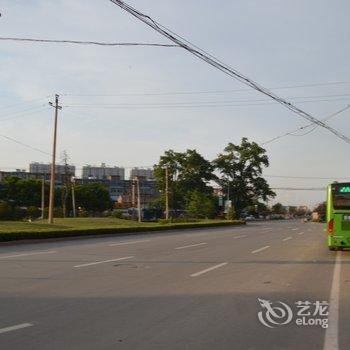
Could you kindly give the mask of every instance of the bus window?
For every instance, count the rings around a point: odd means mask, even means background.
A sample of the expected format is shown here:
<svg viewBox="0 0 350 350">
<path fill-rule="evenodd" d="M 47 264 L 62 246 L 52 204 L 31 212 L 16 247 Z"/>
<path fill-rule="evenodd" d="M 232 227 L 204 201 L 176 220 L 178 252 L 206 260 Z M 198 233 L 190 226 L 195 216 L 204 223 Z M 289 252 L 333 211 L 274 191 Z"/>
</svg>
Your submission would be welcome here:
<svg viewBox="0 0 350 350">
<path fill-rule="evenodd" d="M 334 186 L 333 191 L 333 205 L 334 209 L 350 209 L 350 186 Z"/>
</svg>

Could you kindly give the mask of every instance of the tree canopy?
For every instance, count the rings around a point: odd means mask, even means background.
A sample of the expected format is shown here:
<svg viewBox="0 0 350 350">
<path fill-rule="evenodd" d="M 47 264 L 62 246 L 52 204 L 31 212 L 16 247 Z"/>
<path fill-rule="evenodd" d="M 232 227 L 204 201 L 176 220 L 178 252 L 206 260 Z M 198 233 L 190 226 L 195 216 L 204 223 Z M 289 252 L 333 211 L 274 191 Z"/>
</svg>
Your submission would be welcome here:
<svg viewBox="0 0 350 350">
<path fill-rule="evenodd" d="M 241 143 L 237 145 L 230 143 L 225 147 L 224 151 L 214 160 L 213 164 L 219 173 L 218 182 L 224 190 L 227 196 L 229 196 L 237 212 L 240 213 L 245 208 L 255 203 L 260 199 L 264 201 L 274 197 L 275 193 L 271 189 L 267 182 L 262 176 L 263 169 L 269 166 L 269 162 L 266 150 L 254 142 L 249 142 L 247 138 L 242 138 Z"/>
</svg>

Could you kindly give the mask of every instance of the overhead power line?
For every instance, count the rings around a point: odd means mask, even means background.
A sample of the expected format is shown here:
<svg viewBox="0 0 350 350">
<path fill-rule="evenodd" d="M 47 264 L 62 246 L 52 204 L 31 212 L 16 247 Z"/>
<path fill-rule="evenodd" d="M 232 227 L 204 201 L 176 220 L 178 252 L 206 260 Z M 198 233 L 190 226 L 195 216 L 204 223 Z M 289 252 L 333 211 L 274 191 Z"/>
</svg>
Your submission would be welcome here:
<svg viewBox="0 0 350 350">
<path fill-rule="evenodd" d="M 350 179 L 350 176 L 346 177 L 324 177 L 306 176 L 297 176 L 279 175 L 271 175 L 265 174 L 261 177 L 274 178 L 293 179 L 301 179 L 320 180 L 345 180 Z"/>
<path fill-rule="evenodd" d="M 178 45 L 167 44 L 153 43 L 144 43 L 122 42 L 106 42 L 90 41 L 68 40 L 43 39 L 31 38 L 6 37 L 0 37 L 0 40 L 5 41 L 27 42 L 46 43 L 52 43 L 71 44 L 88 45 L 111 46 L 142 46 L 165 47 L 178 47 Z"/>
<path fill-rule="evenodd" d="M 16 143 L 27 148 L 31 149 L 46 155 L 51 155 L 51 154 L 45 151 L 22 142 L 11 137 L 1 134 L 0 133 L 0 137 L 2 137 L 8 140 Z"/>
<path fill-rule="evenodd" d="M 83 97 L 106 97 L 129 96 L 156 96 L 179 95 L 185 95 L 208 94 L 214 94 L 231 93 L 238 92 L 253 91 L 249 88 L 245 89 L 238 89 L 216 90 L 209 90 L 187 91 L 176 91 L 160 92 L 132 93 L 102 94 L 104 93 L 96 94 L 87 94 L 61 93 L 62 96 Z M 345 85 L 350 84 L 350 82 L 344 81 L 340 81 L 336 82 L 331 82 L 308 84 L 303 84 L 286 86 L 282 86 L 270 87 L 271 90 L 290 89 L 310 87 L 314 87 L 336 85 Z"/>
<path fill-rule="evenodd" d="M 295 188 L 282 187 L 280 188 L 270 188 L 273 190 L 278 190 L 295 191 L 326 191 L 326 188 Z"/>
<path fill-rule="evenodd" d="M 304 136 L 314 131 L 314 130 L 319 126 L 312 123 L 310 123 L 294 130 L 278 136 L 271 139 L 262 143 L 261 144 L 261 145 L 265 145 L 273 142 L 277 140 L 286 136 Z M 347 106 L 336 112 L 330 115 L 323 119 L 323 121 L 326 121 L 340 114 L 350 108 L 350 105 L 347 105 Z M 310 128 L 311 126 L 315 126 L 312 129 L 305 133 L 300 135 L 295 135 L 296 132 Z"/>
<path fill-rule="evenodd" d="M 308 113 L 297 107 L 288 101 L 280 97 L 252 80 L 238 71 L 214 57 L 185 39 L 181 37 L 167 28 L 153 20 L 150 16 L 144 14 L 120 0 L 109 0 L 132 15 L 152 28 L 156 31 L 195 56 L 233 78 L 271 98 L 293 112 L 315 124 L 316 124 L 328 130 L 344 141 L 350 144 L 350 138 L 349 138 Z"/>
</svg>

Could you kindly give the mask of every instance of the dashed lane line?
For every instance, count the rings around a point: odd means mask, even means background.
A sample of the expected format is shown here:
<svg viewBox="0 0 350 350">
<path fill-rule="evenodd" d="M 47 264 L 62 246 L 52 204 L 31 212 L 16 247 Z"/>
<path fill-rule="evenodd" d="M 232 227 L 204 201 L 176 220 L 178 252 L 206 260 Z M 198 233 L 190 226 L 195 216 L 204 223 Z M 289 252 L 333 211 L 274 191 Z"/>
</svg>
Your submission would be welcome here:
<svg viewBox="0 0 350 350">
<path fill-rule="evenodd" d="M 253 254 L 260 252 L 269 248 L 271 246 L 266 246 L 262 247 L 258 249 L 251 252 Z"/>
<path fill-rule="evenodd" d="M 194 244 L 183 246 L 182 246 L 174 248 L 174 249 L 178 250 L 190 248 L 204 245 L 207 245 L 207 243 L 203 242 L 201 243 Z"/>
<path fill-rule="evenodd" d="M 22 323 L 24 324 L 20 324 L 3 328 L 0 329 L 0 334 L 1 334 L 17 330 L 33 326 L 33 324 L 29 323 Z"/>
<path fill-rule="evenodd" d="M 120 258 L 112 259 L 101 261 L 99 261 L 88 263 L 77 265 L 74 266 L 74 268 L 78 268 L 90 266 L 101 264 L 112 262 L 125 260 L 135 258 L 132 256 L 127 256 L 129 257 L 124 257 Z"/>
<path fill-rule="evenodd" d="M 39 255 L 48 254 L 57 253 L 57 251 L 40 251 L 36 252 L 32 252 L 22 253 L 10 255 L 0 256 L 0 259 L 4 259 L 13 258 L 29 256 L 35 255 Z"/>
<path fill-rule="evenodd" d="M 225 263 L 221 263 L 213 266 L 206 269 L 190 275 L 190 277 L 197 277 L 204 274 L 219 268 L 228 264 L 227 262 L 223 262 Z"/>
<path fill-rule="evenodd" d="M 110 246 L 120 246 L 125 245 L 136 244 L 141 243 L 148 242 L 151 240 L 139 240 L 135 241 L 127 241 L 116 243 L 112 243 L 108 245 Z"/>
</svg>

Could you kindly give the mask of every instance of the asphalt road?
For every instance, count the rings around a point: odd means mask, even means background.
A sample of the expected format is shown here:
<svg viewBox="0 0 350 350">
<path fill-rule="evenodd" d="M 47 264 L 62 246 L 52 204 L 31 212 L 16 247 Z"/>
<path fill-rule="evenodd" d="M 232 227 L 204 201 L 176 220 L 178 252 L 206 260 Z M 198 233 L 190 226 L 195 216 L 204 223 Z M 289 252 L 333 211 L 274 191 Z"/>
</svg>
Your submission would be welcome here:
<svg viewBox="0 0 350 350">
<path fill-rule="evenodd" d="M 66 350 L 77 349 L 251 349 L 348 349 L 350 342 L 350 252 L 329 252 L 325 244 L 326 235 L 321 224 L 303 223 L 299 221 L 251 223 L 243 227 L 189 230 L 93 239 L 0 246 L 0 349 Z M 319 322 L 328 318 L 329 328 L 323 328 Z M 259 299 L 270 301 L 265 309 L 260 305 Z M 319 305 L 324 301 L 330 303 L 330 307 Z M 297 325 L 301 321 L 308 325 Z"/>
</svg>

